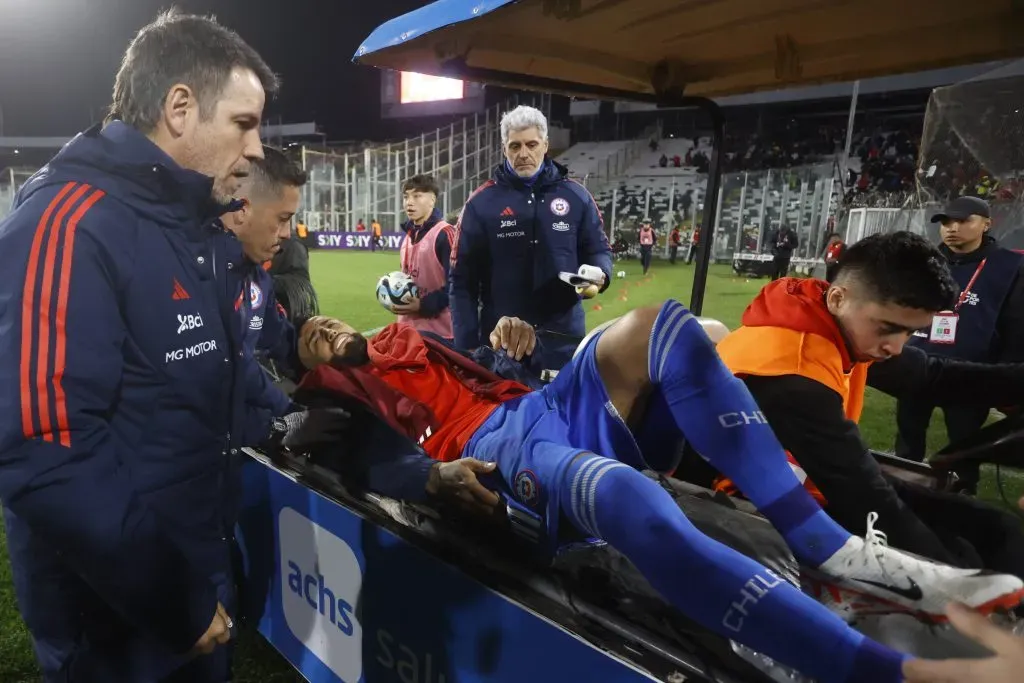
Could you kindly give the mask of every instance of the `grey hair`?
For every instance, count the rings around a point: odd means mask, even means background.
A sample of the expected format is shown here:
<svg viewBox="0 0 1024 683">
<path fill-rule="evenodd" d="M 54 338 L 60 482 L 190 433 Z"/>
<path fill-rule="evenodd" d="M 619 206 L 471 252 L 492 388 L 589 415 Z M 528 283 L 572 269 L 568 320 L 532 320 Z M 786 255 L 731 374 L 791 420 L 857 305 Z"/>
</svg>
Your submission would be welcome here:
<svg viewBox="0 0 1024 683">
<path fill-rule="evenodd" d="M 543 141 L 548 139 L 548 126 L 547 119 L 541 111 L 533 107 L 521 105 L 504 114 L 500 122 L 500 130 L 502 145 L 507 145 L 510 133 L 536 127 Z"/>
</svg>

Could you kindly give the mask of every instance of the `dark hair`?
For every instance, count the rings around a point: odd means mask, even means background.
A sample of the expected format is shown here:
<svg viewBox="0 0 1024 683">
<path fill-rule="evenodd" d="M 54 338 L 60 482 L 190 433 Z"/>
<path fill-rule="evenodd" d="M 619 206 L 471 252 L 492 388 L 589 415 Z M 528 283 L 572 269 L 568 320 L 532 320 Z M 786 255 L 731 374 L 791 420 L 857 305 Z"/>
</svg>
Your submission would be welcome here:
<svg viewBox="0 0 1024 683">
<path fill-rule="evenodd" d="M 407 179 L 404 183 L 402 189 L 403 194 L 409 191 L 431 192 L 436 196 L 440 194 L 438 184 L 432 176 L 425 174 L 419 174 Z"/>
<path fill-rule="evenodd" d="M 837 285 L 848 281 L 856 281 L 867 288 L 871 296 L 881 303 L 889 303 L 930 312 L 952 309 L 960 290 L 940 252 L 923 237 L 904 231 L 886 234 L 878 233 L 864 238 L 847 248 L 840 259 L 835 281 Z"/>
<path fill-rule="evenodd" d="M 269 98 L 276 94 L 279 86 L 278 78 L 258 54 L 237 33 L 217 23 L 214 17 L 183 14 L 174 8 L 162 13 L 151 23 L 141 29 L 127 48 L 116 76 L 108 120 L 118 119 L 145 133 L 151 132 L 159 122 L 168 92 L 177 83 L 185 84 L 194 90 L 198 98 L 201 116 L 207 119 L 213 114 L 219 96 L 223 91 L 234 68 L 248 69 L 256 74 Z"/>
<path fill-rule="evenodd" d="M 307 182 L 307 174 L 299 165 L 292 161 L 281 151 L 269 146 L 263 145 L 264 159 L 253 161 L 251 174 L 252 180 L 252 193 L 257 195 L 270 194 L 279 194 L 282 188 L 286 186 L 301 187 Z"/>
</svg>

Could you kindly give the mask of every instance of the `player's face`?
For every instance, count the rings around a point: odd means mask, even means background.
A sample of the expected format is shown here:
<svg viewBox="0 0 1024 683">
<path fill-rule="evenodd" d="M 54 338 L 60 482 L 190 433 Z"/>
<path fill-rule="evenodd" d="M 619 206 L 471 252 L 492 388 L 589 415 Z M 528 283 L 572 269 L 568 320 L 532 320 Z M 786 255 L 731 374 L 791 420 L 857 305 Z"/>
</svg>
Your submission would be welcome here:
<svg viewBox="0 0 1024 683">
<path fill-rule="evenodd" d="M 403 200 L 404 208 L 409 219 L 413 221 L 417 225 L 421 224 L 429 218 L 435 207 L 436 203 L 436 195 L 432 192 L 412 189 L 408 190 L 403 193 Z"/>
<path fill-rule="evenodd" d="M 936 312 L 910 308 L 891 303 L 879 303 L 862 294 L 856 285 L 846 286 L 833 285 L 827 292 L 826 299 L 829 310 L 837 320 L 855 361 L 882 361 L 900 354 L 909 338 L 915 331 L 929 328 Z"/>
<path fill-rule="evenodd" d="M 519 131 L 510 131 L 508 141 L 505 146 L 505 153 L 507 161 L 519 177 L 530 177 L 538 171 L 548 150 L 548 141 L 542 138 L 536 126 Z"/>
<path fill-rule="evenodd" d="M 234 68 L 211 116 L 205 121 L 197 114 L 191 117 L 183 136 L 188 150 L 189 167 L 214 179 L 213 196 L 224 203 L 236 195 L 242 181 L 249 173 L 251 160 L 263 158 L 262 146 L 259 135 L 259 125 L 266 96 L 261 83 L 253 70 Z"/>
<path fill-rule="evenodd" d="M 242 212 L 242 223 L 235 232 L 247 257 L 258 264 L 269 260 L 280 251 L 282 242 L 290 237 L 292 220 L 300 204 L 300 188 L 293 186 L 283 186 L 277 194 L 250 199 Z"/>
<path fill-rule="evenodd" d="M 978 247 L 990 224 L 990 220 L 978 215 L 972 215 L 963 220 L 948 219 L 942 223 L 940 232 L 944 244 L 955 252 L 970 252 Z"/>
<path fill-rule="evenodd" d="M 342 322 L 336 327 L 337 333 L 334 344 L 336 361 L 349 366 L 361 366 L 369 363 L 368 348 L 368 341 L 356 329 Z"/>
</svg>

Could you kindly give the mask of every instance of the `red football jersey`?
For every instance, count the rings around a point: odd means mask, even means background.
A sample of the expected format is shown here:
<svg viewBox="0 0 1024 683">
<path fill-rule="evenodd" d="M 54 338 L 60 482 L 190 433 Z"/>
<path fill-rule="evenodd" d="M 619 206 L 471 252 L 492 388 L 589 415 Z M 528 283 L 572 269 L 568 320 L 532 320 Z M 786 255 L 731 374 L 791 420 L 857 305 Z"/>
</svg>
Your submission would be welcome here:
<svg viewBox="0 0 1024 683">
<path fill-rule="evenodd" d="M 428 406 L 441 426 L 420 444 L 433 460 L 450 461 L 460 458 L 466 444 L 475 432 L 502 401 L 481 397 L 461 382 L 457 375 L 442 363 L 431 361 L 426 345 L 418 333 L 410 327 L 403 326 L 389 341 L 386 352 L 381 353 L 383 345 L 370 344 L 369 350 L 372 363 L 369 372 L 405 396 Z M 497 389 L 496 393 L 507 396 L 507 400 L 523 394 L 522 385 L 506 379 Z"/>
</svg>

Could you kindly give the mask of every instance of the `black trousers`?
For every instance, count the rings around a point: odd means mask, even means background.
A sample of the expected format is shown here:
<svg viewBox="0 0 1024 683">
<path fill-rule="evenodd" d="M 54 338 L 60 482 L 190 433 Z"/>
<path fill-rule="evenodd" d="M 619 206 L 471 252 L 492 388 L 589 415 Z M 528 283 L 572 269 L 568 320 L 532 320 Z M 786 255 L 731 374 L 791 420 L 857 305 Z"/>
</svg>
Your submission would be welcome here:
<svg viewBox="0 0 1024 683">
<path fill-rule="evenodd" d="M 897 405 L 896 420 L 898 430 L 895 447 L 895 455 L 922 463 L 926 454 L 926 439 L 928 427 L 936 404 L 929 402 L 906 400 L 900 400 Z M 990 409 L 970 406 L 942 407 L 949 442 L 953 443 L 972 435 L 986 423 Z M 976 492 L 980 477 L 980 469 L 976 463 L 966 463 L 953 469 L 959 478 L 958 489 L 970 492 Z"/>
<path fill-rule="evenodd" d="M 650 245 L 640 245 L 640 251 L 643 274 L 647 273 L 651 264 L 653 247 Z"/>
<path fill-rule="evenodd" d="M 679 247 L 674 245 L 669 247 L 669 258 L 670 264 L 675 264 L 677 259 L 678 251 Z"/>
<path fill-rule="evenodd" d="M 776 255 L 773 260 L 772 281 L 788 276 L 790 261 L 790 256 L 780 256 Z"/>
<path fill-rule="evenodd" d="M 935 533 L 964 568 L 983 568 L 1024 578 L 1024 529 L 1018 516 L 991 504 L 958 494 L 936 491 L 887 476 L 902 501 Z"/>
</svg>

